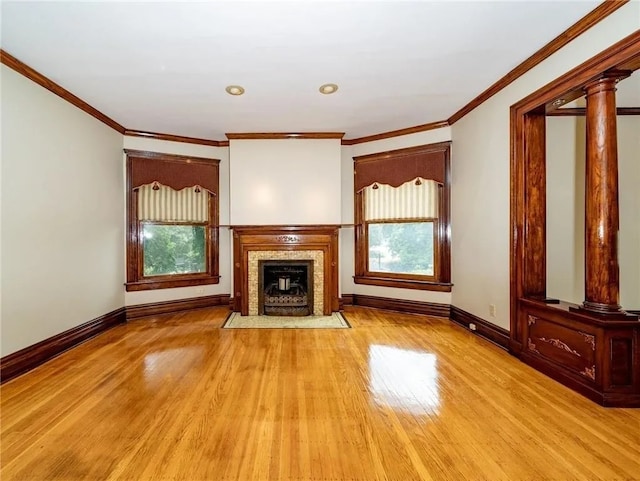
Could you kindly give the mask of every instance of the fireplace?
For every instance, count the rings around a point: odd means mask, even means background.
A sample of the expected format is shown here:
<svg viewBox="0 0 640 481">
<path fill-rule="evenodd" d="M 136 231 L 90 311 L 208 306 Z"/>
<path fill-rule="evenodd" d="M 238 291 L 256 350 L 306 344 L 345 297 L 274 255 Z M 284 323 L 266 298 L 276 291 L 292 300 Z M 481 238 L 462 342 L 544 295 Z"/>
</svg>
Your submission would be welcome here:
<svg viewBox="0 0 640 481">
<path fill-rule="evenodd" d="M 259 262 L 258 312 L 262 315 L 295 316 L 307 316 L 313 313 L 314 306 L 313 269 L 313 260 L 264 260 Z"/>
<path fill-rule="evenodd" d="M 265 294 L 265 276 L 263 269 L 265 265 L 306 265 L 306 302 L 309 315 L 327 315 L 339 309 L 338 296 L 338 226 L 234 226 L 234 296 L 231 307 L 243 315 L 262 315 L 267 314 L 294 315 L 292 307 L 303 307 L 304 295 L 299 295 L 299 289 L 295 288 L 294 299 L 277 298 L 288 295 L 273 287 L 276 278 L 268 274 L 267 284 L 272 284 L 269 292 Z M 292 302 L 289 308 L 277 309 L 279 302 Z M 264 300 L 266 296 L 270 305 L 265 311 Z M 286 279 L 280 287 L 287 288 Z M 289 288 L 294 279 L 290 275 Z M 280 272 L 285 279 L 288 274 Z"/>
</svg>

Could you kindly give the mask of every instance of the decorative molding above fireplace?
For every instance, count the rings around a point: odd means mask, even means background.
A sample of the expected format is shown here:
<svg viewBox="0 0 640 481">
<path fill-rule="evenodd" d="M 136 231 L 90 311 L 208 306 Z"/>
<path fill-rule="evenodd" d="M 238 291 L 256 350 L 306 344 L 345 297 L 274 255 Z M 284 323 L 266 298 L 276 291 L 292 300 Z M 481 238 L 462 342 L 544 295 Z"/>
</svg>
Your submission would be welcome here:
<svg viewBox="0 0 640 481">
<path fill-rule="evenodd" d="M 338 283 L 338 225 L 310 225 L 308 226 L 233 226 L 234 248 L 234 301 L 233 310 L 238 311 L 243 315 L 248 315 L 257 310 L 258 274 L 258 261 L 270 259 L 306 259 L 314 261 L 314 313 L 327 315 L 339 310 Z"/>
</svg>

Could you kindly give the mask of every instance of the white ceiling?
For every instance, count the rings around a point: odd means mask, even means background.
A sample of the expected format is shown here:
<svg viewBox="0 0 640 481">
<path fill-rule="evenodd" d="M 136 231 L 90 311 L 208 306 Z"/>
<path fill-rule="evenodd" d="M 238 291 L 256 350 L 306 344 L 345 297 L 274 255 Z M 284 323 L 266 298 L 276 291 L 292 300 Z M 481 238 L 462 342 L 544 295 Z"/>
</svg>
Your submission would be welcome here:
<svg viewBox="0 0 640 481">
<path fill-rule="evenodd" d="M 568 1 L 316 1 L 283 2 L 262 1 L 158 2 L 2 2 L 2 48 L 129 129 L 224 140 L 224 132 L 276 132 L 343 131 L 348 139 L 446 119 L 514 67 L 597 6 L 601 1 L 574 0 Z M 230 84 L 244 85 L 246 92 L 242 97 L 230 97 L 223 89 Z M 318 93 L 319 85 L 329 82 L 338 83 L 338 93 L 327 96 Z"/>
</svg>

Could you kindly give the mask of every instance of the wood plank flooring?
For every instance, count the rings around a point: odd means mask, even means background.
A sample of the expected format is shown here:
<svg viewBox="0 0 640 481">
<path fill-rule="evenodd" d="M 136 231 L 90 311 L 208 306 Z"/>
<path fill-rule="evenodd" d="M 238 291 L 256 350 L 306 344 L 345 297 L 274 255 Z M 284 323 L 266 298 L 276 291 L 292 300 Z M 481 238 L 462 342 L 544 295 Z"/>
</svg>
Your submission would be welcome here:
<svg viewBox="0 0 640 481">
<path fill-rule="evenodd" d="M 213 308 L 134 321 L 117 327 L 1 387 L 1 480 L 9 480 L 240 480 L 360 480 L 364 481 L 463 480 L 640 480 L 640 410 L 602 408 L 540 374 L 498 348 L 446 320 L 353 307 L 345 311 L 353 329 L 313 330 L 242 330 L 220 329 L 228 310 Z"/>
</svg>

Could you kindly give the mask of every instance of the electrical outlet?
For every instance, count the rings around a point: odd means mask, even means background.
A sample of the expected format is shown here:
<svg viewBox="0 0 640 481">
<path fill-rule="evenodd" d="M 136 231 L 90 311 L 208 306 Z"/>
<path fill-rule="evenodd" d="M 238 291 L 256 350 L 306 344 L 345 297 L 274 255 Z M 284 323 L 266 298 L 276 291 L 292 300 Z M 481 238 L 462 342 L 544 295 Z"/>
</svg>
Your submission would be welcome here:
<svg viewBox="0 0 640 481">
<path fill-rule="evenodd" d="M 489 307 L 489 313 L 491 317 L 496 317 L 496 308 L 495 304 L 490 304 Z"/>
<path fill-rule="evenodd" d="M 203 294 L 204 292 L 204 288 L 201 287 L 196 289 L 196 294 Z"/>
<path fill-rule="evenodd" d="M 469 324 L 469 329 L 473 331 L 477 330 L 476 329 L 476 324 L 472 323 Z"/>
</svg>

